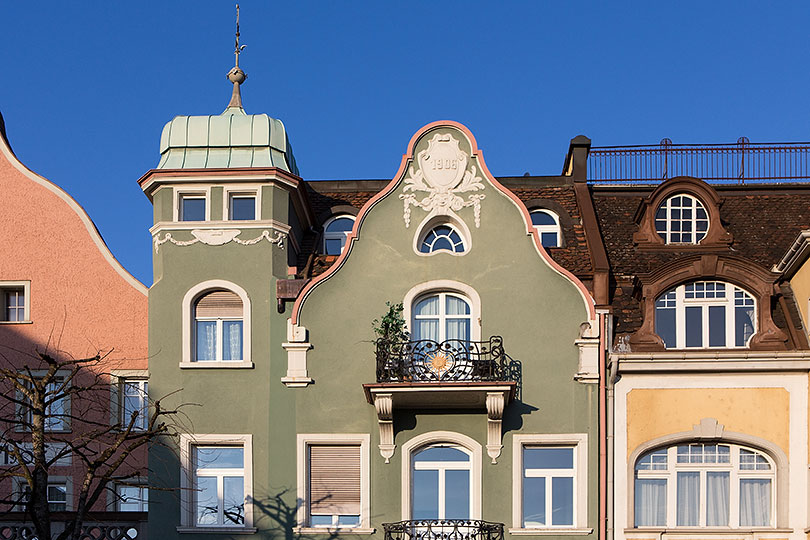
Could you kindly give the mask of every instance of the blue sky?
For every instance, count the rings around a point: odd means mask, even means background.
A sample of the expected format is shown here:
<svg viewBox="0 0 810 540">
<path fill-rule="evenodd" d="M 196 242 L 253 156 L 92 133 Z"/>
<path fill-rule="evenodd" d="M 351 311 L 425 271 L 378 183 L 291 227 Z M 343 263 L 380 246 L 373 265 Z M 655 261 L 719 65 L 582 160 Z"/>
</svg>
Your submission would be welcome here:
<svg viewBox="0 0 810 540">
<path fill-rule="evenodd" d="M 744 134 L 753 142 L 810 141 L 810 2 L 517 2 L 271 1 L 242 1 L 242 66 L 248 74 L 242 96 L 248 113 L 264 112 L 285 122 L 304 179 L 391 178 L 411 135 L 424 124 L 439 119 L 459 120 L 473 131 L 494 175 L 559 174 L 569 139 L 581 133 L 592 137 L 594 145 L 654 144 L 667 136 L 675 142 L 732 142 Z M 0 2 L 0 70 L 0 108 L 13 149 L 27 166 L 64 188 L 88 211 L 115 255 L 139 280 L 151 285 L 150 205 L 135 181 L 158 163 L 161 126 L 178 114 L 219 114 L 227 104 L 231 89 L 224 76 L 233 64 L 234 1 L 44 2 Z"/>
</svg>

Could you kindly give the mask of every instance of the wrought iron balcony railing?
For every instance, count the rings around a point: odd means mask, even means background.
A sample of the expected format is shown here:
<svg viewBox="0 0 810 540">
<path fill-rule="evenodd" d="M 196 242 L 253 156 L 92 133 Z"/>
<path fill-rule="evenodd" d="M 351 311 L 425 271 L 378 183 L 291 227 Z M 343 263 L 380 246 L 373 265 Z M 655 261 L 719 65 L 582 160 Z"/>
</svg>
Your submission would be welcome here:
<svg viewBox="0 0 810 540">
<path fill-rule="evenodd" d="M 423 340 L 400 342 L 391 342 L 381 338 L 376 342 L 377 382 L 389 382 L 510 381 L 515 379 L 504 351 L 502 337 L 494 336 L 487 341 L 477 341 L 449 340 L 442 342 Z"/>
<path fill-rule="evenodd" d="M 384 535 L 384 540 L 503 540 L 504 534 L 504 524 L 477 520 L 449 520 L 413 520 L 390 523 L 383 523 Z"/>
</svg>

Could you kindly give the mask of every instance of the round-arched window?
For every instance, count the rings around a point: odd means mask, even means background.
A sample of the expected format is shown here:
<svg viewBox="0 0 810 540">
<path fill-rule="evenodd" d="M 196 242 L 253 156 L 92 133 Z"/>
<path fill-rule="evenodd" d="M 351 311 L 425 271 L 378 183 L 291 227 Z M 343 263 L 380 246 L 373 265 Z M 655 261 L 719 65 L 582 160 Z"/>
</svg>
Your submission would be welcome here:
<svg viewBox="0 0 810 540">
<path fill-rule="evenodd" d="M 468 450 L 455 444 L 440 443 L 424 447 L 412 454 L 411 461 L 412 488 L 411 493 L 411 518 L 417 520 L 470 519 L 472 511 L 472 492 L 471 485 L 472 459 Z"/>
<path fill-rule="evenodd" d="M 471 309 L 469 301 L 465 298 L 457 294 L 448 292 L 440 292 L 421 297 L 415 302 L 412 312 L 413 321 L 411 325 L 413 341 L 428 340 L 439 342 L 454 340 L 465 342 L 470 340 L 471 324 Z"/>
<path fill-rule="evenodd" d="M 776 467 L 770 458 L 760 451 L 734 444 L 693 442 L 687 442 L 646 452 L 636 461 L 634 469 L 634 527 L 772 527 L 775 504 L 774 488 Z"/>
<path fill-rule="evenodd" d="M 531 221 L 534 227 L 538 232 L 540 236 L 543 247 L 558 247 L 561 245 L 560 238 L 560 232 L 559 217 L 555 213 L 545 209 L 535 209 L 530 212 Z"/>
<path fill-rule="evenodd" d="M 345 215 L 341 215 L 332 218 L 324 224 L 324 254 L 329 255 L 340 255 L 346 243 L 346 241 L 353 228 L 355 220 L 355 216 Z"/>
<path fill-rule="evenodd" d="M 754 298 L 746 291 L 732 284 L 718 281 L 695 281 L 677 286 L 658 297 L 655 304 L 655 331 L 664 341 L 666 348 L 717 348 L 745 347 L 756 330 L 756 308 Z"/>
<path fill-rule="evenodd" d="M 658 208 L 655 217 L 655 225 L 656 231 L 667 244 L 678 243 L 697 244 L 706 236 L 709 225 L 708 215 L 701 201 L 691 195 L 679 194 L 666 199 Z"/>
<path fill-rule="evenodd" d="M 442 224 L 434 227 L 429 230 L 420 243 L 419 250 L 422 253 L 432 253 L 443 250 L 455 253 L 462 253 L 466 251 L 464 242 L 461 236 L 456 229 L 448 224 Z"/>
</svg>

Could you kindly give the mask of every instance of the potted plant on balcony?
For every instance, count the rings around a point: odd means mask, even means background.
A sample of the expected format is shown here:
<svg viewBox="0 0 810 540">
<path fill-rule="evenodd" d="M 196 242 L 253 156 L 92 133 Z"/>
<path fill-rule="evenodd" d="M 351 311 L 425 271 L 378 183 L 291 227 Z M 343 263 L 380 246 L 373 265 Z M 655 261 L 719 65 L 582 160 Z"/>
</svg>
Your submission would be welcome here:
<svg viewBox="0 0 810 540">
<path fill-rule="evenodd" d="M 372 320 L 373 330 L 376 336 L 377 374 L 378 380 L 400 379 L 399 370 L 397 365 L 398 351 L 401 347 L 406 347 L 410 338 L 403 315 L 404 308 L 402 303 L 396 303 L 386 302 L 387 310 L 381 318 Z"/>
</svg>

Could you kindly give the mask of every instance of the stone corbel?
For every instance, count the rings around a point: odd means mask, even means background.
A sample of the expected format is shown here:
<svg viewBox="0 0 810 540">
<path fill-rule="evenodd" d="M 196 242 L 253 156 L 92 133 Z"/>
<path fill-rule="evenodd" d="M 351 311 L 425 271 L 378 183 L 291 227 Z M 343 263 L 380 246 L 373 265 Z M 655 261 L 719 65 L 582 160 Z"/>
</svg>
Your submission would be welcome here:
<svg viewBox="0 0 810 540">
<path fill-rule="evenodd" d="M 487 416 L 487 452 L 493 464 L 497 463 L 497 459 L 500 455 L 503 447 L 501 443 L 502 431 L 502 419 L 505 406 L 505 396 L 504 392 L 487 392 L 486 400 Z"/>
<path fill-rule="evenodd" d="M 380 433 L 380 441 L 379 448 L 381 456 L 385 459 L 385 463 L 389 463 L 395 451 L 393 424 L 393 403 L 392 394 L 374 394 L 374 403 L 378 418 Z"/>
<path fill-rule="evenodd" d="M 307 370 L 307 351 L 313 347 L 307 340 L 307 331 L 305 327 L 292 324 L 291 318 L 287 320 L 287 342 L 282 343 L 282 347 L 287 351 L 288 367 L 286 376 L 281 378 L 282 383 L 289 387 L 305 387 L 314 382 L 308 375 Z"/>
<path fill-rule="evenodd" d="M 599 377 L 599 346 L 600 342 L 598 332 L 598 324 L 595 321 L 583 323 L 580 327 L 580 338 L 574 341 L 579 351 L 579 363 L 578 370 L 573 379 L 583 383 L 598 383 Z"/>
</svg>

